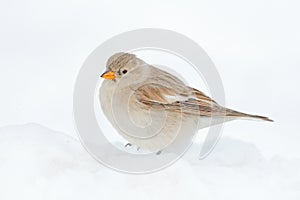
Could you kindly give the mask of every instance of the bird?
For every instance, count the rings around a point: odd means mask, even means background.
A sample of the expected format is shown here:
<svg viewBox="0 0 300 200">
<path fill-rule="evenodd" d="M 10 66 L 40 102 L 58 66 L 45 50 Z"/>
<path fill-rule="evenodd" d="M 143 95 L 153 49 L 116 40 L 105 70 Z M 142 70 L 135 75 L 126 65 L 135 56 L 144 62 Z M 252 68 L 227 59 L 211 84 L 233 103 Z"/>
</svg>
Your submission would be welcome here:
<svg viewBox="0 0 300 200">
<path fill-rule="evenodd" d="M 274 121 L 264 116 L 248 114 L 227 108 L 220 105 L 214 100 L 204 93 L 199 90 L 189 86 L 182 80 L 176 76 L 162 69 L 147 63 L 132 53 L 120 52 L 109 57 L 106 64 L 106 71 L 100 76 L 104 79 L 99 91 L 99 98 L 102 110 L 105 116 L 121 136 L 129 142 L 126 146 L 136 145 L 139 148 L 147 149 L 151 152 L 159 154 L 170 145 L 176 141 L 188 140 L 194 136 L 198 130 L 221 123 L 239 119 L 254 119 L 271 122 Z"/>
</svg>

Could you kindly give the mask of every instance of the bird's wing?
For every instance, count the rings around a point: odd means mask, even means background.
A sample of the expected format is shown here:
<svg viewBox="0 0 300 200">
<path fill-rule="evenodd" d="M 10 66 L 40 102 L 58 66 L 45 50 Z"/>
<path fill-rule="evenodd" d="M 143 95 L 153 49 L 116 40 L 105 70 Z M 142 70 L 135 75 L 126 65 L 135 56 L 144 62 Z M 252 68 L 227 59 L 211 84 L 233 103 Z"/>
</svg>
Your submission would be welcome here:
<svg viewBox="0 0 300 200">
<path fill-rule="evenodd" d="M 200 116 L 215 117 L 230 117 L 255 118 L 263 120 L 270 121 L 268 118 L 261 116 L 256 115 L 252 115 L 240 112 L 223 107 L 202 92 L 196 89 L 189 87 L 175 87 L 175 88 L 162 85 L 161 84 L 151 83 L 142 86 L 135 90 L 135 96 L 138 101 L 145 106 L 152 109 L 163 109 L 174 112 L 178 112 L 188 114 Z"/>
<path fill-rule="evenodd" d="M 170 111 L 179 112 L 196 115 L 207 116 L 225 116 L 226 111 L 223 107 L 219 105 L 213 100 L 202 92 L 197 90 L 193 88 L 186 87 L 180 88 L 176 87 L 176 88 L 164 86 L 165 85 L 151 83 L 142 86 L 138 88 L 135 92 L 136 97 L 139 102 L 148 107 L 154 109 L 165 109 Z"/>
</svg>

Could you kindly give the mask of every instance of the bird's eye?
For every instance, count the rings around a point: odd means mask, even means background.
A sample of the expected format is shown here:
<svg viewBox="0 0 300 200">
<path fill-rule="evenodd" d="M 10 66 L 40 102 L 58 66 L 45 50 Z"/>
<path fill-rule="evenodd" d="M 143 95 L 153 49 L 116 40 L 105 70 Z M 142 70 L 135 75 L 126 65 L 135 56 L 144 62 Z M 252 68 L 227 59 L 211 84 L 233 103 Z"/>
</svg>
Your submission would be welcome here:
<svg viewBox="0 0 300 200">
<path fill-rule="evenodd" d="M 123 70 L 122 73 L 125 74 L 127 73 L 127 70 Z"/>
</svg>

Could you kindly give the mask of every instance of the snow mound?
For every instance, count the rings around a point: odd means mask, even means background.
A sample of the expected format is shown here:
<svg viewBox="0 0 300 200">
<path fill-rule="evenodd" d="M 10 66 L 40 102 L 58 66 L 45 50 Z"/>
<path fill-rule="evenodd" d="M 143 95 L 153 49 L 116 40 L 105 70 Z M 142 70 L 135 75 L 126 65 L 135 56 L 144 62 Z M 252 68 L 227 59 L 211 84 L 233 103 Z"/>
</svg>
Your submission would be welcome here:
<svg viewBox="0 0 300 200">
<path fill-rule="evenodd" d="M 198 160 L 197 155 L 201 147 L 195 144 L 184 157 L 167 169 L 153 174 L 141 175 L 132 175 L 119 173 L 106 168 L 96 162 L 86 152 L 78 141 L 62 133 L 51 130 L 37 124 L 28 124 L 20 126 L 8 126 L 0 129 L 0 199 L 7 200 L 19 199 L 26 200 L 51 200 L 70 199 L 74 200 L 115 199 L 219 199 L 300 199 L 300 160 L 285 160 L 279 157 L 267 161 L 254 145 L 230 138 L 222 138 L 213 153 L 206 160 Z"/>
</svg>

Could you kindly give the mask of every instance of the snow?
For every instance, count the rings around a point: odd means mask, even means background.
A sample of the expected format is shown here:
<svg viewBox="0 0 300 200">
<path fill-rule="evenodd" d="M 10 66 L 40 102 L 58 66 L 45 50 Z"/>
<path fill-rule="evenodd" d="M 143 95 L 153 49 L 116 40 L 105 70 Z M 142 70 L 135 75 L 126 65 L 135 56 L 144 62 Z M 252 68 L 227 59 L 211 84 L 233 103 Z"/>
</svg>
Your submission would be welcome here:
<svg viewBox="0 0 300 200">
<path fill-rule="evenodd" d="M 72 1 L 66 0 L 39 1 L 34 0 L 0 1 L 0 21 L 1 25 L 0 50 L 0 87 L 1 95 L 0 112 L 0 181 L 0 200 L 81 199 L 198 199 L 300 199 L 300 185 L 299 166 L 300 138 L 298 122 L 300 95 L 295 86 L 299 85 L 300 41 L 299 11 L 300 1 L 275 1 L 271 0 L 237 1 L 161 1 L 155 0 L 148 4 L 139 0 L 119 1 L 110 0 L 88 2 L 83 0 Z M 89 54 L 99 45 L 116 34 L 144 27 L 158 27 L 182 33 L 202 46 L 216 65 L 222 79 L 226 94 L 226 106 L 245 112 L 266 115 L 274 119 L 275 123 L 256 123 L 245 121 L 233 122 L 227 125 L 223 132 L 223 136 L 211 155 L 204 160 L 197 160 L 201 145 L 195 143 L 188 152 L 186 156 L 168 168 L 155 174 L 133 176 L 116 172 L 104 167 L 92 159 L 79 143 L 74 129 L 72 100 L 75 80 L 82 64 Z M 174 67 L 163 62 L 174 61 L 163 56 L 159 57 L 143 56 L 147 62 Z M 203 84 L 192 81 L 196 77 L 190 77 L 193 85 L 200 84 L 203 91 Z M 15 125 L 34 122 L 39 124 Z"/>
<path fill-rule="evenodd" d="M 255 145 L 236 139 L 228 137 L 223 137 L 211 155 L 203 160 L 196 159 L 200 149 L 200 144 L 194 144 L 185 156 L 173 165 L 166 169 L 153 174 L 141 175 L 133 175 L 120 173 L 107 168 L 96 162 L 83 148 L 79 141 L 61 132 L 54 131 L 34 123 L 16 126 L 7 126 L 0 129 L 0 200 L 7 200 L 20 199 L 24 200 L 53 199 L 57 200 L 64 199 L 80 200 L 85 199 L 167 199 L 266 199 L 300 199 L 300 159 L 294 159 L 288 160 L 278 156 L 269 159 L 265 158 Z"/>
</svg>

